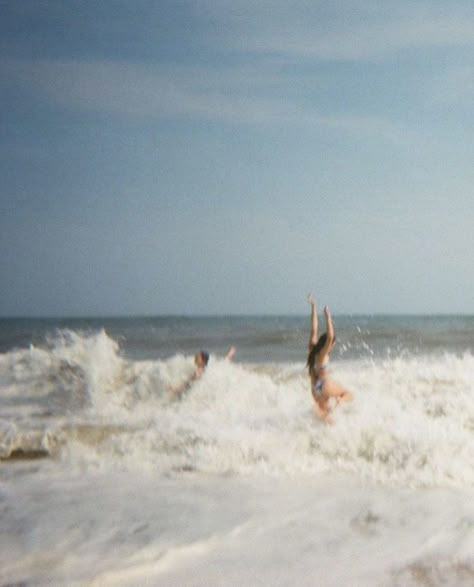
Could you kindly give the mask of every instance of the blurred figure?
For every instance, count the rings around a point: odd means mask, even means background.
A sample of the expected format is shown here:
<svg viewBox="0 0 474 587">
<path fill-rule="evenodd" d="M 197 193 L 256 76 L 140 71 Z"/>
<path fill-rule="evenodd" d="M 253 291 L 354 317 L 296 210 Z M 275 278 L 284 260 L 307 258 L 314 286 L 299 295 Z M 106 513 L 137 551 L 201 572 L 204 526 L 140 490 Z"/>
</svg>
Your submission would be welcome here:
<svg viewBox="0 0 474 587">
<path fill-rule="evenodd" d="M 324 306 L 324 313 L 326 320 L 326 332 L 318 337 L 318 320 L 316 304 L 311 294 L 308 294 L 307 300 L 311 307 L 311 329 L 308 350 L 307 364 L 311 385 L 311 392 L 315 402 L 315 410 L 318 417 L 326 423 L 333 423 L 330 414 L 331 409 L 329 401 L 331 397 L 335 398 L 337 404 L 352 399 L 352 394 L 328 377 L 329 354 L 335 343 L 336 339 L 332 319 L 328 306 Z"/>
<path fill-rule="evenodd" d="M 194 372 L 189 379 L 180 385 L 175 387 L 171 387 L 170 390 L 175 394 L 179 395 L 190 389 L 195 382 L 201 378 L 204 373 L 209 362 L 209 352 L 201 350 L 194 355 Z M 225 360 L 231 360 L 236 351 L 235 347 L 231 345 L 225 356 Z"/>
</svg>

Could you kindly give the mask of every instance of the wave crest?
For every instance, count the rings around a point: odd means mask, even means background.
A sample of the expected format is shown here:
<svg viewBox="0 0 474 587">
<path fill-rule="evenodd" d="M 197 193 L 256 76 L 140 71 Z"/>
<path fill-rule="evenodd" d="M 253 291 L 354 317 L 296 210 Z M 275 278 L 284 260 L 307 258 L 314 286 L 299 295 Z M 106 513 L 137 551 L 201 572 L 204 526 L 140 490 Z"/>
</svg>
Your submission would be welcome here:
<svg viewBox="0 0 474 587">
<path fill-rule="evenodd" d="M 103 331 L 88 333 L 61 331 L 42 349 L 33 347 L 0 355 L 1 402 L 3 422 L 0 426 L 0 458 L 9 458 L 17 452 L 54 454 L 68 462 L 85 466 L 147 468 L 163 474 L 190 471 L 221 474 L 307 475 L 340 469 L 383 483 L 419 486 L 447 485 L 474 486 L 474 410 L 472 402 L 474 357 L 470 354 L 334 362 L 334 376 L 354 392 L 354 403 L 336 409 L 334 426 L 325 426 L 313 416 L 308 380 L 303 363 L 249 365 L 230 363 L 213 356 L 206 372 L 178 402 L 169 388 L 186 380 L 192 372 L 192 357 L 176 355 L 167 360 L 131 361 L 121 354 L 119 345 Z"/>
</svg>

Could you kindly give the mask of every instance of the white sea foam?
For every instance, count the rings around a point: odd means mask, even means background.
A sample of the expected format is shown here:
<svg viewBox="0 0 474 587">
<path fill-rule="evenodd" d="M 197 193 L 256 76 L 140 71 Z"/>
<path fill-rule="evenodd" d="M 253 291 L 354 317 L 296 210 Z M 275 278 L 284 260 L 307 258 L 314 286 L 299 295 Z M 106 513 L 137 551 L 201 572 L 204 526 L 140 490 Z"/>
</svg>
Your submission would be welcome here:
<svg viewBox="0 0 474 587">
<path fill-rule="evenodd" d="M 0 457 L 7 457 L 16 451 L 44 451 L 65 462 L 86 467 L 145 469 L 163 473 L 190 471 L 220 474 L 310 475 L 328 471 L 344 471 L 383 483 L 416 486 L 474 486 L 474 421 L 473 386 L 474 358 L 470 353 L 333 362 L 333 376 L 354 392 L 354 402 L 335 409 L 333 426 L 325 426 L 313 416 L 308 380 L 303 364 L 239 364 L 212 357 L 205 375 L 178 401 L 169 388 L 185 381 L 192 372 L 192 358 L 179 355 L 160 361 L 130 361 L 121 355 L 118 344 L 103 332 L 88 334 L 65 331 L 50 341 L 48 348 L 13 351 L 0 356 L 0 382 L 2 393 L 2 419 L 0 423 Z"/>
<path fill-rule="evenodd" d="M 363 483 L 351 476 L 286 479 L 186 476 L 171 478 L 142 474 L 137 476 L 119 472 L 76 474 L 48 470 L 42 475 L 23 472 L 21 484 L 0 486 L 1 527 L 0 532 L 0 583 L 56 587 L 82 587 L 189 586 L 288 585 L 334 587 L 348 585 L 360 587 L 440 585 L 452 587 L 469 587 L 474 577 L 474 513 L 472 495 L 465 489 L 398 490 Z"/>
<path fill-rule="evenodd" d="M 399 587 L 426 585 L 466 587 L 474 581 L 474 467 L 473 356 L 469 353 L 415 355 L 395 353 L 382 360 L 366 352 L 364 360 L 333 361 L 333 376 L 354 392 L 354 402 L 334 410 L 335 425 L 326 427 L 314 417 L 307 375 L 303 363 L 230 363 L 213 355 L 204 376 L 178 400 L 169 389 L 186 381 L 193 372 L 192 357 L 177 354 L 166 360 L 130 360 L 104 331 L 90 333 L 61 331 L 43 346 L 11 351 L 0 356 L 0 458 L 12 461 L 0 463 L 0 585 L 103 587 L 233 585 Z"/>
</svg>

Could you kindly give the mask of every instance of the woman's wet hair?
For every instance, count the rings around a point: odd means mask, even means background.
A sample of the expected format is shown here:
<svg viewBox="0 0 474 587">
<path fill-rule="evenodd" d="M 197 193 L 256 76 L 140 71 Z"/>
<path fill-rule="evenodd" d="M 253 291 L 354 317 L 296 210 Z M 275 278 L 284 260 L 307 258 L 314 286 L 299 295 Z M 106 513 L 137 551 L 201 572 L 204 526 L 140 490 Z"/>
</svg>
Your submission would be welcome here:
<svg viewBox="0 0 474 587">
<path fill-rule="evenodd" d="M 308 354 L 307 363 L 310 375 L 314 365 L 315 361 L 318 355 L 321 351 L 325 345 L 327 340 L 327 333 L 323 333 L 319 338 L 316 344 L 313 346 Z M 333 344 L 336 339 L 334 335 Z"/>
<path fill-rule="evenodd" d="M 198 352 L 206 367 L 209 361 L 209 353 L 205 351 L 202 350 Z"/>
</svg>

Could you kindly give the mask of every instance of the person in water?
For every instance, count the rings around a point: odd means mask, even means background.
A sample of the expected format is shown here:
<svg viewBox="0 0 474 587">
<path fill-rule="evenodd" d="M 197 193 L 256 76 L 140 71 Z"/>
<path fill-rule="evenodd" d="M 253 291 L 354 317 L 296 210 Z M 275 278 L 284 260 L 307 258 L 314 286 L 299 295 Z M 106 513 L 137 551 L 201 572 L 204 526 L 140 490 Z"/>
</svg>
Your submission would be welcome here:
<svg viewBox="0 0 474 587">
<path fill-rule="evenodd" d="M 195 354 L 194 359 L 194 371 L 189 379 L 179 386 L 171 388 L 171 391 L 176 394 L 180 394 L 188 390 L 195 382 L 201 378 L 205 371 L 209 361 L 209 352 L 202 350 Z M 231 360 L 236 351 L 235 347 L 231 345 L 225 356 L 225 360 Z"/>
<path fill-rule="evenodd" d="M 326 320 L 326 332 L 318 337 L 318 320 L 316 303 L 310 293 L 307 299 L 311 307 L 311 329 L 308 350 L 307 364 L 311 386 L 311 392 L 315 402 L 315 407 L 316 415 L 322 420 L 327 423 L 333 423 L 330 414 L 331 409 L 330 402 L 331 397 L 336 399 L 336 405 L 342 402 L 352 400 L 352 394 L 331 379 L 328 375 L 329 354 L 333 347 L 336 339 L 331 315 L 328 306 L 324 306 L 324 313 Z"/>
</svg>

